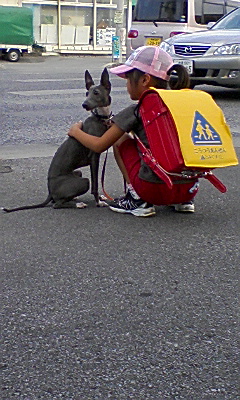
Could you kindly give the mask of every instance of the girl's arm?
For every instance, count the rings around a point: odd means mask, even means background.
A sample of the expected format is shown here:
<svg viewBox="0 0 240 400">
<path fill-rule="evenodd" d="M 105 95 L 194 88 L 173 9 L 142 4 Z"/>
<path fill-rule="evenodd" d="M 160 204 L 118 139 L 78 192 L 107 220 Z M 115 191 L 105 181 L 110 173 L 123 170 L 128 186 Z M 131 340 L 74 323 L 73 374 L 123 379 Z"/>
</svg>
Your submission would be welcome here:
<svg viewBox="0 0 240 400">
<path fill-rule="evenodd" d="M 100 137 L 92 136 L 81 130 L 82 123 L 81 121 L 75 124 L 70 127 L 68 134 L 69 136 L 73 137 L 85 146 L 91 150 L 95 152 L 100 153 L 106 150 L 114 144 L 125 132 L 115 124 L 114 124 Z"/>
</svg>

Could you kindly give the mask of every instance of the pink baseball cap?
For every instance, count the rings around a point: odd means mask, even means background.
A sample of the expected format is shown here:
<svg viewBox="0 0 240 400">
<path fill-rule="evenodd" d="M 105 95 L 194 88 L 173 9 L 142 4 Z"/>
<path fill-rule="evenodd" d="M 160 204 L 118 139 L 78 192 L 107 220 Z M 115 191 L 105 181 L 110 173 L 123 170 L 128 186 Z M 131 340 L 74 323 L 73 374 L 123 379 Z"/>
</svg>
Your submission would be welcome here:
<svg viewBox="0 0 240 400">
<path fill-rule="evenodd" d="M 124 64 L 110 69 L 110 72 L 119 76 L 119 77 L 126 78 L 125 73 L 135 68 L 141 71 L 162 79 L 168 81 L 170 77 L 167 72 L 173 64 L 173 61 L 170 55 L 163 50 L 158 47 L 154 46 L 143 46 L 136 49 L 126 61 Z"/>
</svg>

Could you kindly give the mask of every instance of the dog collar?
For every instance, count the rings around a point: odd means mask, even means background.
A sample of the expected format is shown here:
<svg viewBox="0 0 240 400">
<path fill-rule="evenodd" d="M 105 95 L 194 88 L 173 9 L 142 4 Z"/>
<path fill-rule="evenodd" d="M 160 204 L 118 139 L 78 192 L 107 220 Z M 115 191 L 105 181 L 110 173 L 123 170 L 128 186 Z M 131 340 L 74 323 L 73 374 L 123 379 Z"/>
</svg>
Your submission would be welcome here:
<svg viewBox="0 0 240 400">
<path fill-rule="evenodd" d="M 102 115 L 98 114 L 97 109 L 93 109 L 95 110 L 91 110 L 92 114 L 97 117 L 97 118 L 106 120 L 110 120 L 113 116 L 112 111 L 108 116 L 106 115 Z"/>
</svg>

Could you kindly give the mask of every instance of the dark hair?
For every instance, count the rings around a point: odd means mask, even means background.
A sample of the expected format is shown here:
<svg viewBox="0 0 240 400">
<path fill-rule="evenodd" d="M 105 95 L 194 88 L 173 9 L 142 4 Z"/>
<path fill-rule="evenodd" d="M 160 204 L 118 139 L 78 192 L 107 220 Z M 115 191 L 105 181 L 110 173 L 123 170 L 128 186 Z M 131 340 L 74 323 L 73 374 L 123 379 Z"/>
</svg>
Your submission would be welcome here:
<svg viewBox="0 0 240 400">
<path fill-rule="evenodd" d="M 178 64 L 174 64 L 168 71 L 168 75 L 171 75 L 172 72 L 175 72 L 177 75 L 177 79 L 176 79 L 174 74 L 172 77 L 170 77 L 169 85 L 171 89 L 175 89 L 176 90 L 185 88 L 189 88 L 190 84 L 189 74 L 188 73 L 186 68 L 182 65 Z"/>
<path fill-rule="evenodd" d="M 179 64 L 174 64 L 168 71 L 168 75 L 170 76 L 173 71 L 177 74 L 177 79 L 176 77 L 170 78 L 169 82 L 160 78 L 151 75 L 151 78 L 152 86 L 158 89 L 167 89 L 169 84 L 169 88 L 178 90 L 179 89 L 188 88 L 190 84 L 189 76 L 187 71 L 185 67 Z M 131 83 L 133 83 L 137 84 L 141 76 L 145 74 L 145 72 L 143 72 L 135 68 L 125 73 L 125 77 L 129 79 Z"/>
</svg>

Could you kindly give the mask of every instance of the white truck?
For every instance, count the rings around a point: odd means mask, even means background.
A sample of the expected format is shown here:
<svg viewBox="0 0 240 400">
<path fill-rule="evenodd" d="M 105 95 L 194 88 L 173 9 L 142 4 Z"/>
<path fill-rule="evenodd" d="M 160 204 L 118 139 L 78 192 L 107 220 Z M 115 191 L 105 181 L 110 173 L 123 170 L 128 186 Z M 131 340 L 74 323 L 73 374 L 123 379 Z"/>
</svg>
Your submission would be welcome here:
<svg viewBox="0 0 240 400">
<path fill-rule="evenodd" d="M 0 6 L 0 55 L 9 61 L 13 62 L 17 62 L 24 53 L 28 53 L 32 52 L 33 40 L 33 18 L 32 9 L 25 7 Z"/>
</svg>

